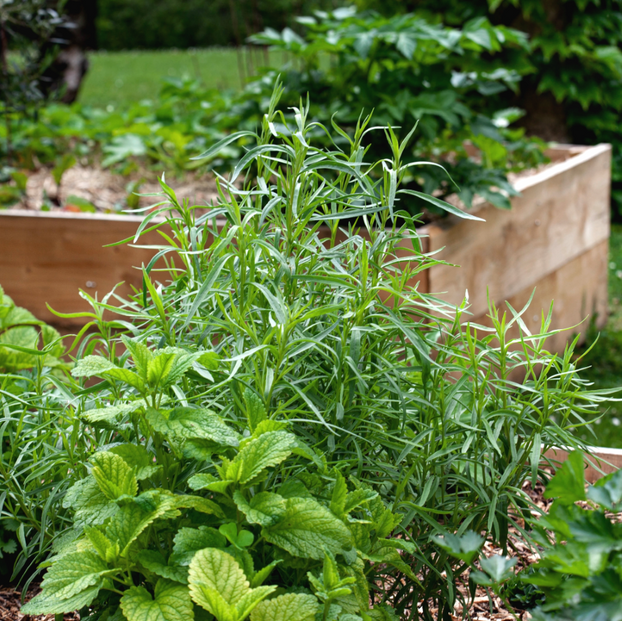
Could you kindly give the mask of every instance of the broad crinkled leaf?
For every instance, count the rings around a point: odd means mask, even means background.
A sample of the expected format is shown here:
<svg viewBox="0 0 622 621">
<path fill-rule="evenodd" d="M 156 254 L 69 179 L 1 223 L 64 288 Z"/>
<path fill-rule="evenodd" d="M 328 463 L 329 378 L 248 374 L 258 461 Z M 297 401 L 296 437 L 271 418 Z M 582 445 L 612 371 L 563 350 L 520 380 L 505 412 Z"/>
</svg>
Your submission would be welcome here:
<svg viewBox="0 0 622 621">
<path fill-rule="evenodd" d="M 314 621 L 316 614 L 320 608 L 317 598 L 311 594 L 295 593 L 288 593 L 272 599 L 259 603 L 251 613 L 251 621 Z"/>
<path fill-rule="evenodd" d="M 259 602 L 275 590 L 277 586 L 261 587 L 251 589 L 245 574 L 233 556 L 219 549 L 207 548 L 196 553 L 190 565 L 189 572 L 190 593 L 193 601 L 214 615 L 220 621 L 242 621 Z"/>
<path fill-rule="evenodd" d="M 221 480 L 210 474 L 202 473 L 192 476 L 188 481 L 189 487 L 193 490 L 202 490 L 204 489 L 221 493 L 225 493 L 229 485 L 235 481 L 229 480 Z"/>
<path fill-rule="evenodd" d="M 52 595 L 47 595 L 43 592 L 31 600 L 21 608 L 22 614 L 27 615 L 61 614 L 66 613 L 71 613 L 82 608 L 90 605 L 98 594 L 100 590 L 101 586 L 94 586 L 88 588 L 74 596 L 64 599 L 60 599 Z"/>
<path fill-rule="evenodd" d="M 63 507 L 75 510 L 74 525 L 77 526 L 84 524 L 94 525 L 101 524 L 107 519 L 114 515 L 120 508 L 108 499 L 101 490 L 93 476 L 89 476 L 77 482 L 68 490 L 63 500 Z"/>
<path fill-rule="evenodd" d="M 128 338 L 125 334 L 120 337 L 130 353 L 134 362 L 137 372 L 142 378 L 147 379 L 147 374 L 149 361 L 153 360 L 153 354 L 145 344 L 133 339 Z"/>
<path fill-rule="evenodd" d="M 189 565 L 196 552 L 206 548 L 225 548 L 227 544 L 226 538 L 215 528 L 204 526 L 197 528 L 182 527 L 177 533 L 174 539 L 173 555 L 169 561 L 179 565 Z"/>
<path fill-rule="evenodd" d="M 141 480 L 147 478 L 156 472 L 161 467 L 154 463 L 154 455 L 148 451 L 144 446 L 133 444 L 122 444 L 109 449 L 109 452 L 120 456 L 130 467 L 134 468 L 136 479 Z"/>
<path fill-rule="evenodd" d="M 109 570 L 108 566 L 96 553 L 85 551 L 61 557 L 53 563 L 45 575 L 42 585 L 44 596 L 52 595 L 59 599 L 66 599 L 77 595 L 88 588 L 101 583 L 103 577 Z"/>
<path fill-rule="evenodd" d="M 123 593 L 120 604 L 127 621 L 194 621 L 194 610 L 187 588 L 171 582 L 160 580 L 155 587 L 154 597 L 143 587 L 133 587 Z"/>
<path fill-rule="evenodd" d="M 263 401 L 256 393 L 248 388 L 246 388 L 243 394 L 246 407 L 246 414 L 251 432 L 252 434 L 259 424 L 266 419 L 267 415 Z"/>
<path fill-rule="evenodd" d="M 87 377 L 100 376 L 111 369 L 116 368 L 116 366 L 108 360 L 100 356 L 88 355 L 78 361 L 72 370 L 72 375 L 75 377 Z"/>
<path fill-rule="evenodd" d="M 335 555 L 351 548 L 353 543 L 352 535 L 344 523 L 326 508 L 313 499 L 307 498 L 291 498 L 286 501 L 286 510 L 284 515 L 278 523 L 262 530 L 263 536 L 270 542 L 286 550 L 294 556 L 319 560 L 323 559 L 325 550 Z"/>
<path fill-rule="evenodd" d="M 211 500 L 200 496 L 189 495 L 185 494 L 186 495 L 178 495 L 174 497 L 174 506 L 179 509 L 186 508 L 190 508 L 202 513 L 211 514 L 215 515 L 219 517 L 224 517 L 224 513 L 218 504 Z"/>
<path fill-rule="evenodd" d="M 171 435 L 179 439 L 208 440 L 214 444 L 214 448 L 225 446 L 239 446 L 239 437 L 237 433 L 225 424 L 219 416 L 210 410 L 203 408 L 180 407 L 169 411 L 160 411 L 152 409 L 147 410 L 147 419 L 156 431 L 167 436 Z"/>
<path fill-rule="evenodd" d="M 112 500 L 119 498 L 124 495 L 133 496 L 137 494 L 138 489 L 136 477 L 133 470 L 121 456 L 108 451 L 95 452 L 90 461 L 93 463 L 92 474 L 99 487 L 106 497 Z"/>
<path fill-rule="evenodd" d="M 129 547 L 148 526 L 158 519 L 168 519 L 178 516 L 179 512 L 175 510 L 174 497 L 160 495 L 156 492 L 152 494 L 145 492 L 129 503 L 120 508 L 107 525 L 105 533 L 108 539 L 119 544 L 122 556 L 126 555 Z"/>
<path fill-rule="evenodd" d="M 109 540 L 102 531 L 95 527 L 89 526 L 85 526 L 84 531 L 87 537 L 99 555 L 105 562 L 113 562 L 119 554 L 120 550 L 118 543 L 114 543 Z"/>
<path fill-rule="evenodd" d="M 242 493 L 237 489 L 233 495 L 233 499 L 239 510 L 243 512 L 250 523 L 265 526 L 270 526 L 276 523 L 282 518 L 285 513 L 285 499 L 277 494 L 270 492 L 261 492 L 255 495 L 247 502 Z"/>
<path fill-rule="evenodd" d="M 275 431 L 266 433 L 257 438 L 250 441 L 243 447 L 235 458 L 228 466 L 226 478 L 242 483 L 246 483 L 258 475 L 266 468 L 280 463 L 289 456 L 296 445 L 296 439 L 293 434 L 283 431 Z"/>
<path fill-rule="evenodd" d="M 153 550 L 143 550 L 138 553 L 136 558 L 141 564 L 145 568 L 159 576 L 182 584 L 188 584 L 188 570 L 186 566 L 171 565 L 167 563 L 161 553 Z"/>
</svg>

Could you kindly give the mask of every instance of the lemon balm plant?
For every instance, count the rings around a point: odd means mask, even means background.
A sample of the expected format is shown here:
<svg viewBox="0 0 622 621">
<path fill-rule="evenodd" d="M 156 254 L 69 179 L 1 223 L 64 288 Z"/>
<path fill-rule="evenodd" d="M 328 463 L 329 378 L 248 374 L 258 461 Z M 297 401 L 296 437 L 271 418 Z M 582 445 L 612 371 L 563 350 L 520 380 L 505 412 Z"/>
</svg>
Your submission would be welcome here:
<svg viewBox="0 0 622 621">
<path fill-rule="evenodd" d="M 352 136 L 333 126 L 348 148 L 314 148 L 311 135 L 329 128 L 307 122 L 308 106 L 296 108 L 292 127 L 276 110 L 280 89 L 277 85 L 254 145 L 220 186 L 220 201 L 202 216 L 162 182 L 164 199 L 136 232 L 158 227 L 164 240 L 152 262 L 143 269 L 145 287 L 129 300 L 93 302 L 92 320 L 100 332 L 83 348 L 72 374 L 90 383 L 75 391 L 72 405 L 90 442 L 86 476 L 67 493 L 63 504 L 74 513 L 74 526 L 56 546 L 39 595 L 22 609 L 27 614 L 57 613 L 80 609 L 83 618 L 137 621 L 215 618 L 221 621 L 277 619 L 342 620 L 449 617 L 457 596 L 456 583 L 468 566 L 439 547 L 430 536 L 475 530 L 504 545 L 509 525 L 532 509 L 520 488 L 527 476 L 540 477 L 541 449 L 556 444 L 577 445 L 571 432 L 605 395 L 589 391 L 578 376 L 570 352 L 560 360 L 543 349 L 551 317 L 543 317 L 543 333 L 510 340 L 507 330 L 522 322 L 518 311 L 508 320 L 492 308 L 493 329 L 460 327 L 465 310 L 452 308 L 417 289 L 418 274 L 437 261 L 423 254 L 413 218 L 400 208 L 414 192 L 399 187 L 410 166 L 401 161 L 406 145 L 388 128 L 372 128 L 361 118 Z M 385 132 L 392 158 L 367 164 L 364 142 L 371 131 Z M 110 307 L 125 316 L 113 324 L 126 334 L 115 334 L 100 314 Z M 417 192 L 415 197 L 464 216 L 435 197 Z M 511 382 L 511 374 L 522 368 L 528 378 L 523 386 Z M 242 136 L 236 133 L 214 147 L 205 158 Z M 153 219 L 167 212 L 165 224 Z"/>
</svg>

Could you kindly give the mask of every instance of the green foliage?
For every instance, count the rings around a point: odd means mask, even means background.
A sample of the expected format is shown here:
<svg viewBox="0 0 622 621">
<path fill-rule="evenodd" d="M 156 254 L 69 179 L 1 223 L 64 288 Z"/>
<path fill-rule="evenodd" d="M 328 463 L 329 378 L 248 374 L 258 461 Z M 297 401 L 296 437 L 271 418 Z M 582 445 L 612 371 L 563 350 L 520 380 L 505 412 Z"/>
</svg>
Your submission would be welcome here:
<svg viewBox="0 0 622 621">
<path fill-rule="evenodd" d="M 546 490 L 547 496 L 556 498 L 547 516 L 532 523 L 544 548 L 541 561 L 535 565 L 534 571 L 524 577 L 524 581 L 541 589 L 547 598 L 534 614 L 534 618 L 543 621 L 551 619 L 622 619 L 622 586 L 619 573 L 622 527 L 615 518 L 622 507 L 622 472 L 618 471 L 601 479 L 585 491 L 584 458 L 582 452 L 574 452 L 552 480 Z M 578 506 L 575 501 L 587 499 L 591 506 Z"/>
<path fill-rule="evenodd" d="M 206 3 L 201 0 L 188 0 L 184 2 L 177 0 L 135 0 L 130 3 L 119 0 L 100 0 L 98 8 L 97 31 L 99 48 L 106 50 L 122 50 L 206 47 L 238 45 L 265 24 L 272 24 L 279 28 L 295 26 L 294 17 L 318 8 L 329 7 L 333 2 L 324 0 L 305 0 L 301 1 L 287 0 L 216 0 Z"/>
<path fill-rule="evenodd" d="M 622 91 L 622 4 L 619 0 L 566 0 L 562 2 L 534 0 L 399 0 L 359 0 L 359 6 L 376 8 L 389 14 L 414 10 L 424 11 L 434 20 L 459 26 L 472 19 L 489 18 L 493 23 L 517 28 L 530 36 L 530 53 L 521 55 L 507 54 L 504 60 L 504 67 L 516 70 L 524 76 L 514 97 L 503 97 L 507 104 L 526 108 L 528 116 L 524 121 L 533 133 L 545 132 L 544 138 L 578 144 L 613 143 L 613 193 L 614 217 L 619 220 L 622 213 L 622 143 L 619 132 Z"/>
<path fill-rule="evenodd" d="M 294 55 L 296 63 L 283 71 L 284 88 L 283 110 L 295 105 L 301 93 L 309 93 L 312 101 L 311 117 L 328 126 L 333 116 L 341 124 L 354 128 L 362 110 L 371 114 L 374 125 L 390 125 L 395 129 L 399 142 L 403 141 L 414 124 L 418 123 L 418 132 L 401 155 L 401 163 L 412 166 L 420 159 L 443 163 L 450 176 L 437 166 L 407 168 L 402 183 L 412 189 L 446 196 L 455 192 L 469 208 L 476 193 L 501 208 L 510 208 L 509 197 L 516 194 L 506 177 L 508 171 L 530 167 L 543 161 L 542 142 L 524 139 L 522 130 L 507 127 L 520 116 L 521 112 L 503 105 L 499 93 L 515 91 L 520 77 L 516 71 L 505 68 L 501 61 L 504 51 L 527 52 L 527 39 L 521 32 L 502 26 L 494 26 L 486 19 L 471 20 L 457 28 L 435 25 L 415 14 L 385 17 L 369 12 L 360 14 L 349 7 L 329 12 L 316 12 L 314 17 L 299 18 L 307 29 L 303 38 L 287 28 L 280 33 L 271 28 L 250 38 L 254 42 Z M 250 112 L 257 114 L 268 95 L 276 72 L 272 71 L 248 87 L 242 97 L 241 117 Z M 392 156 L 389 146 L 383 139 L 372 139 L 367 156 L 374 161 Z M 412 214 L 421 210 L 421 203 L 413 201 Z M 481 100 L 490 100 L 493 94 L 495 98 L 493 105 L 483 106 Z M 468 156 L 474 147 L 478 155 L 478 162 Z M 331 58 L 329 63 L 322 62 L 325 57 Z"/>
<path fill-rule="evenodd" d="M 246 137 L 252 145 L 228 179 L 221 178 L 219 204 L 200 217 L 162 181 L 165 202 L 139 228 L 161 227 L 164 244 L 157 249 L 168 265 L 158 273 L 155 260 L 143 269 L 144 287 L 128 300 L 117 299 L 117 321 L 101 319 L 115 298 L 95 299 L 73 372 L 80 385 L 67 389 L 86 453 L 78 464 L 85 476 L 68 491 L 62 504 L 74 514 L 73 531 L 56 544 L 41 594 L 22 609 L 27 614 L 60 613 L 82 606 L 84 618 L 124 618 L 128 621 L 172 620 L 212 615 L 220 621 L 307 618 L 365 621 L 406 617 L 422 601 L 424 620 L 453 611 L 457 582 L 468 568 L 468 558 L 454 558 L 430 536 L 477 532 L 504 546 L 509 528 L 534 510 L 520 487 L 527 477 L 541 478 L 542 451 L 554 445 L 578 446 L 571 433 L 607 395 L 586 389 L 572 360 L 572 348 L 560 359 L 543 349 L 551 317 L 543 317 L 542 333 L 509 340 L 507 333 L 526 309 L 506 317 L 491 307 L 493 328 L 460 325 L 466 308 L 452 309 L 417 288 L 418 274 L 438 261 L 422 254 L 414 219 L 401 207 L 411 196 L 398 185 L 407 171 L 399 156 L 407 146 L 387 130 L 395 154 L 387 162 L 364 164 L 369 119 L 362 119 L 342 149 L 312 146 L 318 126 L 309 122 L 309 108 L 299 106 L 292 126 L 276 111 L 280 89 L 277 85 L 258 135 L 234 134 L 212 148 L 211 154 Z M 522 387 L 509 378 L 521 368 L 528 376 Z M 505 576 L 507 567 L 490 565 L 491 576 Z M 167 212 L 166 229 L 152 218 Z"/>
</svg>

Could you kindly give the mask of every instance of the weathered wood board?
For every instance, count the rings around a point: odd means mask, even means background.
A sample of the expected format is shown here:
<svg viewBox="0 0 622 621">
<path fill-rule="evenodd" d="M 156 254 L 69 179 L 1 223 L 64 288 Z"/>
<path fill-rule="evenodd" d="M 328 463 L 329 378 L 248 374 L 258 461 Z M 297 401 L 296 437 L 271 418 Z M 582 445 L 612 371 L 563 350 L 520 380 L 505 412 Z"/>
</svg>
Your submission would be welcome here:
<svg viewBox="0 0 622 621">
<path fill-rule="evenodd" d="M 552 152 L 553 159 L 563 160 L 537 174 L 518 180 L 516 185 L 523 195 L 514 199 L 512 211 L 502 211 L 488 204 L 480 204 L 477 213 L 486 223 L 467 221 L 452 217 L 441 223 L 421 228 L 425 250 L 461 267 L 437 266 L 420 276 L 420 291 L 439 293 L 448 302 L 459 303 L 468 288 L 473 316 L 477 320 L 486 313 L 486 287 L 497 304 L 507 300 L 516 308 L 537 288 L 530 315 L 538 314 L 554 298 L 556 303 L 555 320 L 560 327 L 574 325 L 596 310 L 601 323 L 606 317 L 607 242 L 609 230 L 610 146 L 600 145 L 594 147 L 559 147 Z M 15 211 L 0 211 L 0 283 L 16 303 L 27 308 L 41 319 L 69 329 L 85 323 L 74 319 L 60 319 L 47 310 L 46 303 L 61 313 L 88 310 L 88 304 L 77 295 L 80 288 L 100 298 L 123 280 L 119 293 L 124 295 L 141 282 L 140 265 L 148 263 L 155 251 L 121 246 L 106 249 L 102 246 L 133 236 L 140 221 L 139 217 L 115 215 Z M 155 232 L 140 239 L 141 244 L 158 244 L 160 239 Z M 566 339 L 563 334 L 559 339 L 560 352 Z"/>
<path fill-rule="evenodd" d="M 452 218 L 422 228 L 422 233 L 429 235 L 429 249 L 439 258 L 461 267 L 437 266 L 430 269 L 429 279 L 431 292 L 439 294 L 450 303 L 459 304 L 468 290 L 472 314 L 477 317 L 487 311 L 487 289 L 492 300 L 501 302 L 532 288 L 537 283 L 592 248 L 599 247 L 606 253 L 605 241 L 609 238 L 609 222 L 611 151 L 610 145 L 598 145 L 529 177 L 519 179 L 515 185 L 522 195 L 512 199 L 512 210 L 501 210 L 487 203 L 481 204 L 475 212 L 485 223 Z M 574 286 L 582 286 L 587 281 L 576 279 Z M 558 295 L 558 304 L 565 304 Z M 588 279 L 602 276 L 592 274 Z"/>
<path fill-rule="evenodd" d="M 586 468 L 585 471 L 585 477 L 586 481 L 593 483 L 607 474 L 614 472 L 622 468 L 622 449 L 617 449 L 602 447 L 591 447 L 591 455 L 587 455 L 585 459 Z M 568 457 L 568 453 L 566 450 L 554 448 L 546 452 L 545 456 L 553 461 L 564 462 Z"/>
<path fill-rule="evenodd" d="M 0 212 L 0 283 L 17 304 L 26 308 L 40 319 L 60 327 L 71 328 L 85 324 L 88 320 L 58 318 L 47 308 L 46 303 L 58 312 L 71 313 L 91 310 L 89 304 L 78 295 L 81 288 L 91 296 L 97 295 L 101 298 L 123 281 L 117 292 L 123 296 L 130 293 L 132 285 L 142 287 L 141 265 L 149 263 L 156 251 L 149 249 L 133 248 L 127 245 L 104 248 L 104 246 L 133 236 L 142 218 L 133 216 L 13 211 Z M 153 231 L 141 238 L 140 244 L 161 244 L 161 237 Z"/>
</svg>

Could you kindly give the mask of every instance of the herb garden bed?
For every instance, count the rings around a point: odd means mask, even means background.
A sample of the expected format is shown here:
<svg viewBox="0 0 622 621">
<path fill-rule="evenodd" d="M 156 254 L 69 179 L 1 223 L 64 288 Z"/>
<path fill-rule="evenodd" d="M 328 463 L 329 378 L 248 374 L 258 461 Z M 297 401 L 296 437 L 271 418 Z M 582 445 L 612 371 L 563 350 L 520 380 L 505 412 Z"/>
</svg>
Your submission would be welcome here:
<svg viewBox="0 0 622 621">
<path fill-rule="evenodd" d="M 605 324 L 607 313 L 607 262 L 609 227 L 610 145 L 599 145 L 594 147 L 561 146 L 549 151 L 554 164 L 535 174 L 520 177 L 514 182 L 521 195 L 512 199 L 512 210 L 506 212 L 484 202 L 473 208 L 486 223 L 450 218 L 421 227 L 425 248 L 446 261 L 461 267 L 435 266 L 427 272 L 421 290 L 440 294 L 451 303 L 460 303 L 467 289 L 474 321 L 485 323 L 487 290 L 497 304 L 507 300 L 516 308 L 525 305 L 535 287 L 536 293 L 525 322 L 530 330 L 539 328 L 541 310 L 547 311 L 551 300 L 555 301 L 553 328 L 573 326 L 590 316 L 599 327 Z M 147 263 L 154 254 L 153 250 L 120 246 L 106 248 L 102 246 L 133 236 L 141 220 L 139 216 L 124 215 L 7 210 L 0 212 L 0 280 L 7 294 L 42 320 L 67 329 L 76 328 L 78 319 L 54 317 L 46 305 L 65 313 L 87 310 L 88 306 L 78 295 L 79 288 L 102 296 L 120 282 L 125 283 L 118 291 L 122 295 L 141 282 L 140 272 L 134 268 Z M 565 332 L 553 336 L 549 343 L 559 352 L 573 333 Z M 140 239 L 141 245 L 158 243 L 161 238 L 155 233 L 149 233 Z M 584 332 L 589 322 L 585 322 L 575 330 Z"/>
</svg>

